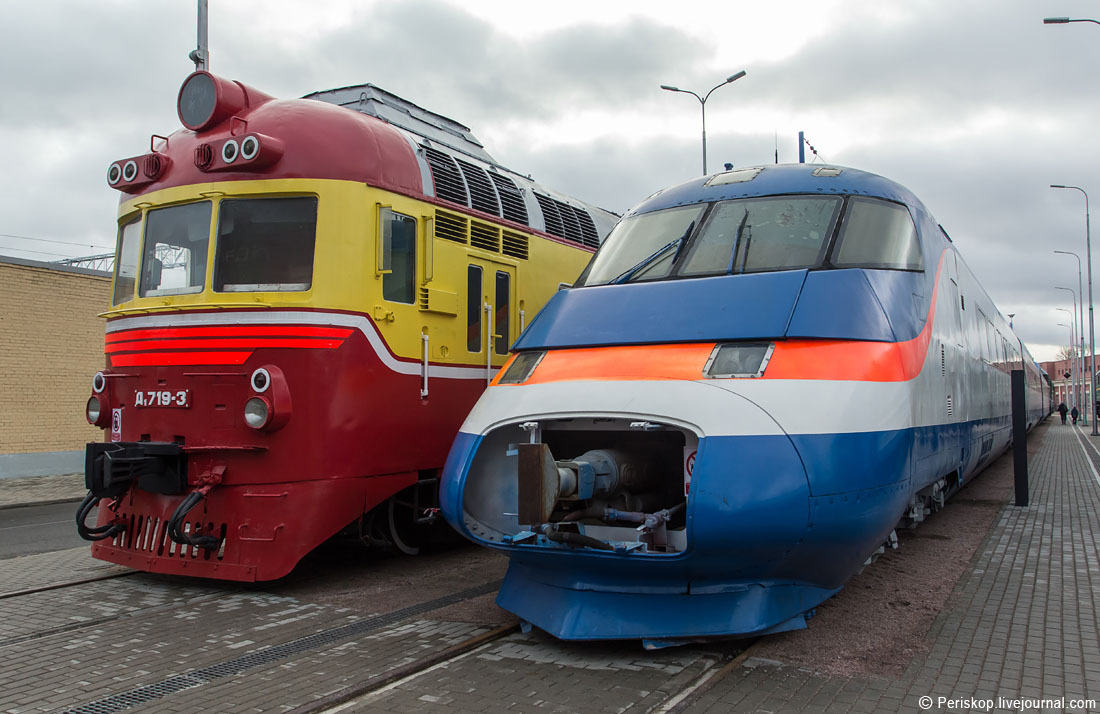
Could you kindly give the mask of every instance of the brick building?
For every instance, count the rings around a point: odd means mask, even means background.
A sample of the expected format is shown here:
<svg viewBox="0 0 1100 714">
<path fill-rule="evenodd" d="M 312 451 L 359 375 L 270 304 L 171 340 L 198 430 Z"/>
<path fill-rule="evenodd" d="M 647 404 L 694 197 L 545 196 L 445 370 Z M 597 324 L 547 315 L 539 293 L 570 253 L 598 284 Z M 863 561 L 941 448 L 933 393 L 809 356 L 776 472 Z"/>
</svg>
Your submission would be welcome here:
<svg viewBox="0 0 1100 714">
<path fill-rule="evenodd" d="M 1056 405 L 1063 401 L 1070 407 L 1075 405 L 1074 383 L 1077 378 L 1072 358 L 1054 361 L 1042 362 L 1040 366 L 1049 376 L 1053 384 L 1054 394 L 1053 403 Z M 1088 371 L 1091 365 L 1090 359 L 1086 355 L 1083 376 L 1083 395 L 1080 400 L 1082 404 L 1095 403 L 1090 397 L 1091 393 L 1091 388 Z M 1072 373 L 1070 378 L 1065 377 L 1066 372 Z M 1098 368 L 1100 368 L 1100 358 L 1098 358 Z"/>
<path fill-rule="evenodd" d="M 91 377 L 104 366 L 103 347 L 105 321 L 96 315 L 108 309 L 111 275 L 105 272 L 0 256 L 0 362 L 0 477 L 83 471 L 83 451 L 85 442 L 103 439 L 101 429 L 89 425 L 84 416 L 85 404 L 91 393 Z"/>
</svg>

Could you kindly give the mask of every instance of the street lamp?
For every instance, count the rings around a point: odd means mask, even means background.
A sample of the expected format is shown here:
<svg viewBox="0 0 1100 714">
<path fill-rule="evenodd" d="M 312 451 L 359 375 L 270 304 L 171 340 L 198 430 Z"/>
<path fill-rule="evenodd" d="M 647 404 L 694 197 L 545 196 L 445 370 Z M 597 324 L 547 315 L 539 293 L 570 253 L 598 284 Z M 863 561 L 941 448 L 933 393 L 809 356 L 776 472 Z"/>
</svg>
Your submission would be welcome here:
<svg viewBox="0 0 1100 714">
<path fill-rule="evenodd" d="M 1079 283 L 1076 295 L 1080 298 L 1078 302 L 1079 318 L 1076 323 L 1079 327 L 1080 341 L 1080 350 L 1079 354 L 1080 366 L 1080 373 L 1083 381 L 1084 367 L 1084 357 L 1085 353 L 1084 344 L 1084 336 L 1083 332 L 1084 328 L 1083 299 L 1084 295 L 1082 285 L 1081 259 L 1076 253 L 1068 251 L 1056 250 L 1053 253 L 1060 254 L 1072 255 L 1077 261 L 1079 270 L 1078 271 Z"/>
<path fill-rule="evenodd" d="M 701 97 L 693 91 L 689 90 L 684 90 L 674 86 L 666 85 L 660 85 L 660 88 L 667 91 L 689 94 L 695 97 L 701 103 L 702 119 L 702 143 L 703 165 L 703 176 L 707 175 L 707 162 L 706 141 L 705 118 L 705 103 L 712 93 L 717 89 L 733 82 L 745 76 L 747 71 L 742 70 L 724 79 L 726 80 L 712 88 L 705 96 Z"/>
<path fill-rule="evenodd" d="M 1094 409 L 1094 403 L 1096 399 L 1096 373 L 1095 350 L 1094 315 L 1092 279 L 1090 218 L 1087 192 L 1082 188 L 1075 186 L 1051 184 L 1051 188 L 1060 189 L 1071 189 L 1079 191 L 1084 195 L 1086 208 L 1086 261 L 1088 269 L 1089 317 L 1089 345 L 1090 369 L 1089 374 L 1090 398 L 1088 407 L 1090 411 Z M 1100 431 L 1097 427 L 1097 420 L 1094 418 L 1091 435 L 1095 436 L 1100 435 Z"/>
<path fill-rule="evenodd" d="M 1076 389 L 1071 387 L 1072 391 L 1071 390 L 1072 397 L 1070 401 L 1071 407 L 1075 405 L 1076 401 Z M 1073 329 L 1070 325 L 1063 323 L 1056 323 L 1057 325 L 1069 328 L 1071 335 L 1071 340 L 1073 336 Z M 1080 415 L 1080 410 L 1079 411 L 1079 417 Z"/>
<path fill-rule="evenodd" d="M 1080 382 L 1083 378 L 1078 360 L 1077 350 L 1073 342 L 1076 332 L 1076 298 L 1073 311 L 1062 308 L 1055 308 L 1056 310 L 1064 312 L 1071 315 L 1071 340 L 1070 347 L 1071 353 L 1067 355 L 1070 359 L 1072 379 L 1072 387 L 1074 396 L 1073 403 L 1079 405 L 1083 403 L 1080 397 Z M 1065 288 L 1055 288 L 1058 289 L 1067 289 Z"/>
<path fill-rule="evenodd" d="M 1072 19 L 1068 17 L 1048 17 L 1043 20 L 1043 24 L 1065 24 L 1077 22 L 1090 22 L 1096 24 L 1100 24 L 1100 21 L 1093 19 Z"/>
</svg>

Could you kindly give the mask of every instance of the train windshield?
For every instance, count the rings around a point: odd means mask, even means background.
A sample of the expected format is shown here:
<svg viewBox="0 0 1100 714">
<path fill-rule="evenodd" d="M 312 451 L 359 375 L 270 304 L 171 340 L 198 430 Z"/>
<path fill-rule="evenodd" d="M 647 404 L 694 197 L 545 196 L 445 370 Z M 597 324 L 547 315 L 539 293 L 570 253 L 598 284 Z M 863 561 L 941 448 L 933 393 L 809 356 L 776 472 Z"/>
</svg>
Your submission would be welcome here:
<svg viewBox="0 0 1100 714">
<path fill-rule="evenodd" d="M 304 291 L 311 287 L 313 270 L 317 215 L 317 197 L 294 197 L 290 198 L 228 199 L 220 202 L 214 272 L 214 290 L 221 292 L 281 291 Z"/>
<path fill-rule="evenodd" d="M 906 207 L 889 201 L 863 197 L 793 195 L 728 200 L 712 204 L 672 208 L 630 217 L 619 222 L 576 285 L 586 286 L 671 278 L 817 268 L 857 268 L 923 271 L 920 246 L 914 224 Z M 839 233 L 830 253 L 833 233 Z"/>
<path fill-rule="evenodd" d="M 588 268 L 578 281 L 578 285 L 597 285 L 646 279 L 651 280 L 667 277 L 686 240 L 696 225 L 706 206 L 700 205 L 675 208 L 626 218 L 615 227 Z"/>
<path fill-rule="evenodd" d="M 205 283 L 212 205 L 209 201 L 167 207 L 148 211 L 146 216 L 139 291 L 140 296 L 153 296 L 202 292 Z"/>
<path fill-rule="evenodd" d="M 785 196 L 765 198 L 732 200 L 716 204 L 703 228 L 686 254 L 679 272 L 686 276 L 698 275 L 786 270 L 813 267 L 821 263 L 842 199 L 838 197 Z"/>
</svg>

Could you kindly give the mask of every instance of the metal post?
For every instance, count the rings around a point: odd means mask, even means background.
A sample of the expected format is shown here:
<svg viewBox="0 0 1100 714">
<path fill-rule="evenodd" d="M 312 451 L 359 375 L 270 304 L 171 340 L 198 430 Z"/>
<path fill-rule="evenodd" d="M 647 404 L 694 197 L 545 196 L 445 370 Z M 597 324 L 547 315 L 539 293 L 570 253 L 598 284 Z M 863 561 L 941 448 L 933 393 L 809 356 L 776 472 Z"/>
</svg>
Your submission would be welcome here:
<svg viewBox="0 0 1100 714">
<path fill-rule="evenodd" d="M 198 0 L 197 15 L 198 13 L 197 30 L 198 41 L 196 49 L 189 54 L 189 58 L 194 62 L 196 71 L 201 71 L 208 70 L 209 66 L 208 33 L 208 0 Z"/>
<path fill-rule="evenodd" d="M 1015 495 L 1015 505 L 1027 507 L 1029 501 L 1026 432 L 1026 406 L 1025 373 L 1021 368 L 1011 371 L 1012 428 Z"/>
<path fill-rule="evenodd" d="M 1089 383 L 1090 387 L 1089 402 L 1089 409 L 1094 411 L 1096 399 L 1096 373 L 1095 350 L 1094 312 L 1092 282 L 1091 240 L 1089 203 L 1087 191 L 1079 187 L 1067 185 L 1051 185 L 1052 188 L 1079 190 L 1085 196 L 1086 210 L 1086 259 L 1088 278 L 1089 308 L 1089 350 L 1090 368 Z M 1097 425 L 1098 420 L 1094 418 L 1091 432 L 1092 436 L 1100 436 L 1100 430 Z"/>
<path fill-rule="evenodd" d="M 804 146 L 805 144 L 804 135 L 804 131 L 799 131 L 798 136 L 799 152 L 798 150 L 799 162 L 801 164 L 805 163 L 805 150 Z"/>
<path fill-rule="evenodd" d="M 705 99 L 701 101 L 702 127 L 702 159 L 703 175 L 707 176 L 707 159 L 706 140 L 705 117 Z"/>
<path fill-rule="evenodd" d="M 742 70 L 726 78 L 726 80 L 712 88 L 706 95 L 701 97 L 696 92 L 689 90 L 684 90 L 674 86 L 668 85 L 660 85 L 660 88 L 667 91 L 689 94 L 695 97 L 701 103 L 702 126 L 703 176 L 707 175 L 707 157 L 706 142 L 705 119 L 705 104 L 707 100 L 715 90 L 745 76 L 746 72 Z"/>
</svg>

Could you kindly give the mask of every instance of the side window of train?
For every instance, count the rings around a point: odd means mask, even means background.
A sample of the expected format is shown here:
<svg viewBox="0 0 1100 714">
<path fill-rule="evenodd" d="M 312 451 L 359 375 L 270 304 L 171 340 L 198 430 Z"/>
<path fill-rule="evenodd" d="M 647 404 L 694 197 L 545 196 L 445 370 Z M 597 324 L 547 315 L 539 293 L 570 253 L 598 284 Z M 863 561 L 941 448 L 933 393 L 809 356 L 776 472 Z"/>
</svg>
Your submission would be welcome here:
<svg viewBox="0 0 1100 714">
<path fill-rule="evenodd" d="M 383 298 L 388 301 L 409 304 L 415 303 L 416 259 L 416 246 L 417 240 L 416 219 L 396 212 L 388 208 L 382 208 L 380 212 L 380 221 L 379 271 L 382 275 Z"/>
<path fill-rule="evenodd" d="M 476 265 L 468 265 L 467 303 L 467 352 L 476 353 L 481 351 L 482 323 L 482 280 L 483 272 L 481 267 Z"/>
<path fill-rule="evenodd" d="M 919 271 L 923 269 L 923 262 L 915 227 L 909 211 L 902 205 L 876 199 L 852 197 L 849 201 L 839 237 L 830 262 L 837 267 L 854 267 Z"/>
<path fill-rule="evenodd" d="M 138 262 L 141 250 L 140 243 L 141 234 L 140 229 L 142 219 L 138 217 L 120 227 L 118 239 L 116 272 L 112 304 L 116 305 L 129 300 L 133 299 L 137 275 Z"/>
</svg>

